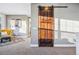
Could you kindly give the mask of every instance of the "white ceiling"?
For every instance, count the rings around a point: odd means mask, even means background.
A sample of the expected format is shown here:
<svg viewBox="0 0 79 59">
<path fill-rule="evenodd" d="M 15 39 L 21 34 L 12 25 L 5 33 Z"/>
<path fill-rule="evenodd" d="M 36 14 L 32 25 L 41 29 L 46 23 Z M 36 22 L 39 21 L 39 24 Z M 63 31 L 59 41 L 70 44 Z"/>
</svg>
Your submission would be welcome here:
<svg viewBox="0 0 79 59">
<path fill-rule="evenodd" d="M 27 3 L 0 3 L 0 13 L 2 13 L 8 15 L 27 15 L 29 18 L 31 14 L 31 4 Z"/>
</svg>

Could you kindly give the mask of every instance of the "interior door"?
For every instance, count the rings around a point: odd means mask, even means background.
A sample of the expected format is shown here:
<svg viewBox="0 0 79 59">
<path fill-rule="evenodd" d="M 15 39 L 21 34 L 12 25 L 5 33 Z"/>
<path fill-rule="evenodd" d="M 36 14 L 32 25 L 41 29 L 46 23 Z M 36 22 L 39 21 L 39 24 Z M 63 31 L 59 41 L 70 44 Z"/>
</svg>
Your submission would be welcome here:
<svg viewBox="0 0 79 59">
<path fill-rule="evenodd" d="M 39 28 L 38 29 L 39 33 L 38 31 L 39 39 L 39 46 L 42 47 L 52 47 L 53 46 L 54 36 L 54 18 L 52 17 L 54 17 L 53 13 L 54 15 L 53 10 L 54 12 L 53 6 L 39 6 Z"/>
</svg>

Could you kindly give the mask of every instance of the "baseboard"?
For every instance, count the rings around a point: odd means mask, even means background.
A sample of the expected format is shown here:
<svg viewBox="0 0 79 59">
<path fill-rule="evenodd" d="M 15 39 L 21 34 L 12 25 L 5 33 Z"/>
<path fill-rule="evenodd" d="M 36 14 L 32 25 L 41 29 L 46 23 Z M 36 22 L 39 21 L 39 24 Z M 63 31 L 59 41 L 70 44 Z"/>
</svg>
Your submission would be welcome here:
<svg viewBox="0 0 79 59">
<path fill-rule="evenodd" d="M 30 48 L 31 47 L 39 47 L 38 44 L 31 44 Z"/>
<path fill-rule="evenodd" d="M 70 44 L 54 44 L 54 47 L 76 47 L 76 45 Z M 31 44 L 30 47 L 39 47 L 38 44 Z"/>
<path fill-rule="evenodd" d="M 76 45 L 72 44 L 54 44 L 54 47 L 76 47 Z"/>
</svg>

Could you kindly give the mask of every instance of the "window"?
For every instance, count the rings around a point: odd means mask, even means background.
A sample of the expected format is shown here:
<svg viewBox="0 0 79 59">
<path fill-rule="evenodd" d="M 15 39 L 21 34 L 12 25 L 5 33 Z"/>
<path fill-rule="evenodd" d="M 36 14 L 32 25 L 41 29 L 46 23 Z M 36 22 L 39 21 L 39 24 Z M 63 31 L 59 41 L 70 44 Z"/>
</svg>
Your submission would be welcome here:
<svg viewBox="0 0 79 59">
<path fill-rule="evenodd" d="M 61 39 L 63 39 L 69 42 L 74 43 L 76 35 L 76 34 L 74 33 L 79 31 L 79 21 L 73 20 L 64 19 L 60 19 L 60 27 L 61 35 Z"/>
<path fill-rule="evenodd" d="M 8 28 L 12 29 L 12 31 L 13 29 L 15 34 L 18 33 L 17 35 L 22 35 L 26 34 L 28 28 L 27 27 L 27 21 L 25 20 L 21 20 L 23 19 L 18 20 L 14 19 L 15 20 L 8 20 Z"/>
<path fill-rule="evenodd" d="M 60 21 L 60 25 L 61 31 L 74 32 L 78 32 L 79 30 L 79 21 L 68 20 L 66 19 L 61 19 Z"/>
</svg>

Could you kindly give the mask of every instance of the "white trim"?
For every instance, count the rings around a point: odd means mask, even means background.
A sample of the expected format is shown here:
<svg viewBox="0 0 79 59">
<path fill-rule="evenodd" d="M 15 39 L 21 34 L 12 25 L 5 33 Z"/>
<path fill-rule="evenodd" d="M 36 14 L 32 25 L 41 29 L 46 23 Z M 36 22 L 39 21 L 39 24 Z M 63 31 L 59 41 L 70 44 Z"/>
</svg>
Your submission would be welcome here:
<svg viewBox="0 0 79 59">
<path fill-rule="evenodd" d="M 38 44 L 31 44 L 30 47 L 39 47 Z"/>
<path fill-rule="evenodd" d="M 54 44 L 54 47 L 76 47 L 76 45 L 72 44 Z M 30 47 L 39 47 L 38 44 L 31 44 Z"/>
<path fill-rule="evenodd" d="M 76 45 L 72 44 L 54 44 L 54 47 L 76 47 Z"/>
</svg>

